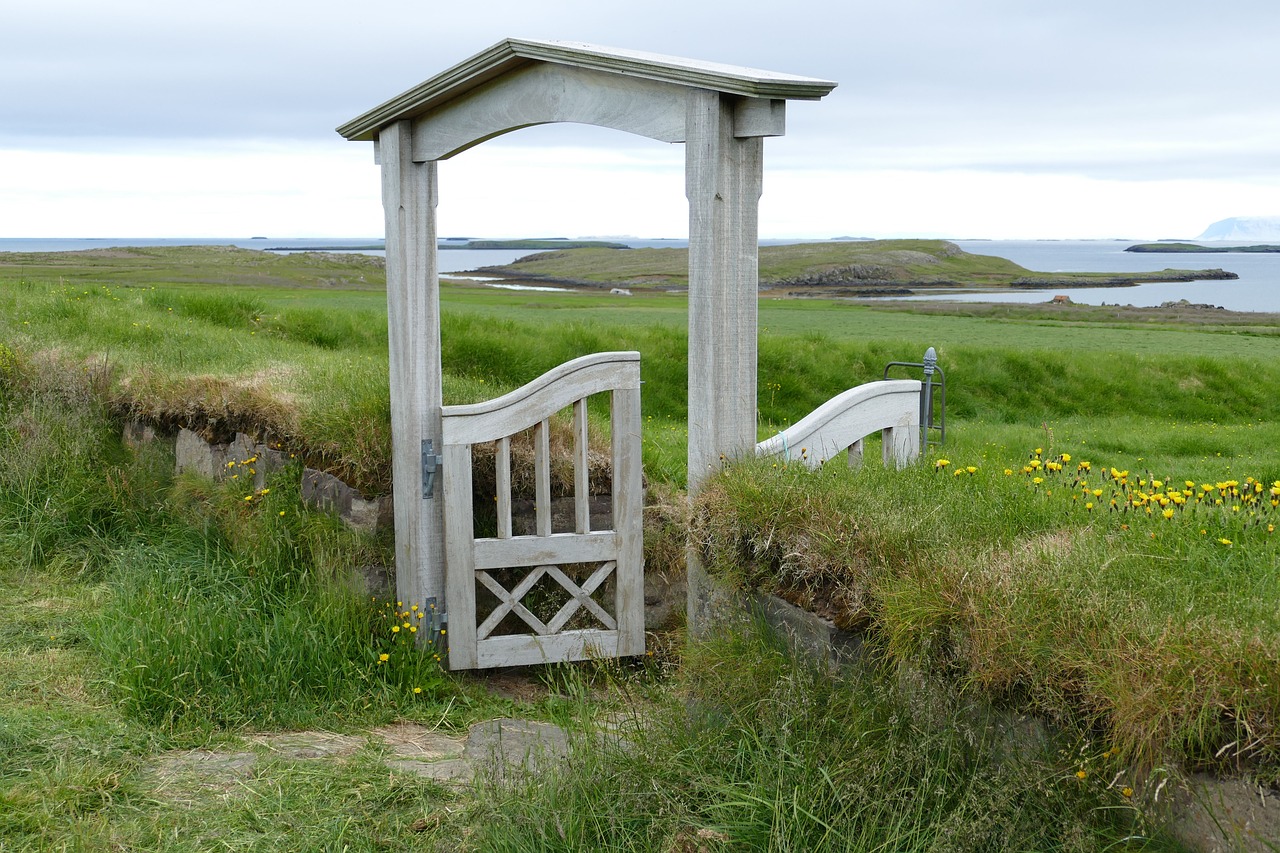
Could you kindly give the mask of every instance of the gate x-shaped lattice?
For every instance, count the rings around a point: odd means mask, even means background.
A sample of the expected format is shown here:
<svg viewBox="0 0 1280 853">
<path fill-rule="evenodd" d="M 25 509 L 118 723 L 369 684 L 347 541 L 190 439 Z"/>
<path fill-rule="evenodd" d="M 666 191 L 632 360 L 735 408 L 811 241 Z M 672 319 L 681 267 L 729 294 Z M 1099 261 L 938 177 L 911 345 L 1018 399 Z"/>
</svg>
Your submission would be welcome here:
<svg viewBox="0 0 1280 853">
<path fill-rule="evenodd" d="M 556 565 L 544 565 L 533 568 L 510 592 L 486 571 L 476 571 L 476 579 L 497 597 L 500 603 L 477 629 L 477 639 L 486 639 L 507 614 L 514 612 L 541 637 L 559 633 L 580 608 L 585 608 L 608 629 L 616 631 L 617 621 L 592 598 L 593 593 L 611 576 L 618 563 L 611 561 L 598 567 L 580 587 Z M 522 599 L 544 577 L 550 577 L 570 594 L 570 598 L 549 621 L 545 623 L 522 603 Z"/>
</svg>

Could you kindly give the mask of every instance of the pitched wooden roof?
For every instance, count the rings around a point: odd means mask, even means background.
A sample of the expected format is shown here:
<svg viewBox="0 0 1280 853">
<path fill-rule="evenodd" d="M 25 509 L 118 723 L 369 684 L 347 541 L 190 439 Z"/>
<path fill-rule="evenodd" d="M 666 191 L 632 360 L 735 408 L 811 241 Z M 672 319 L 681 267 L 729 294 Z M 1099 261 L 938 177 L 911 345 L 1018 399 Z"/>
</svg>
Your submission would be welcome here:
<svg viewBox="0 0 1280 853">
<path fill-rule="evenodd" d="M 381 128 L 400 120 L 418 117 L 458 96 L 521 67 L 538 62 L 553 63 L 727 93 L 750 98 L 790 100 L 814 100 L 822 98 L 837 85 L 833 82 L 764 70 L 568 41 L 540 41 L 508 38 L 338 127 L 337 132 L 349 140 L 366 141 L 374 139 Z"/>
</svg>

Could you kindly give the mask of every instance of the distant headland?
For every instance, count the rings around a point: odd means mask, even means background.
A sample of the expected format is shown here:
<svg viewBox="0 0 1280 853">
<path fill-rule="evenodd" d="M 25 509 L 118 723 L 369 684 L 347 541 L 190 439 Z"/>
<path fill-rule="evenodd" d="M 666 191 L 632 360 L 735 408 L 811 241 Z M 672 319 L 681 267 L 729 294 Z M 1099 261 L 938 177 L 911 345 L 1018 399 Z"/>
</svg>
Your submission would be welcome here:
<svg viewBox="0 0 1280 853">
<path fill-rule="evenodd" d="M 1270 244 L 1265 244 L 1242 246 L 1206 246 L 1195 243 L 1183 242 L 1159 242 L 1137 244 L 1128 247 L 1123 251 L 1135 253 L 1182 253 L 1186 254 L 1199 253 L 1280 253 L 1280 245 Z"/>
</svg>

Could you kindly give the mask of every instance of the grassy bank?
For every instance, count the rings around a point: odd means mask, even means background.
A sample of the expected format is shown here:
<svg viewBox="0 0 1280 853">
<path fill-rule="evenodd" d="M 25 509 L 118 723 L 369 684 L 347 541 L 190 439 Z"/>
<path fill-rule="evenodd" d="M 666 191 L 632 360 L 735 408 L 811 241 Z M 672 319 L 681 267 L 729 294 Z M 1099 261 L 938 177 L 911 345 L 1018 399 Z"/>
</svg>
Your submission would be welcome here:
<svg viewBox="0 0 1280 853">
<path fill-rule="evenodd" d="M 291 757 L 243 738 L 284 729 L 360 733 L 391 720 L 409 720 L 447 731 L 517 710 L 473 681 L 447 675 L 388 633 L 383 606 L 351 587 L 350 566 L 385 558 L 386 543 L 359 536 L 298 506 L 295 476 L 281 476 L 250 497 L 194 479 L 171 478 L 172 458 L 124 449 L 95 377 L 78 370 L 60 373 L 0 360 L 0 779 L 0 836 L 7 850 L 237 849 L 463 850 L 741 848 L 858 849 L 878 842 L 902 850 L 995 848 L 1012 842 L 1039 850 L 1166 849 L 1146 839 L 1156 830 L 1123 785 L 1110 784 L 1100 746 L 1070 738 L 1027 750 L 1011 742 L 982 705 L 868 672 L 834 682 L 809 669 L 748 625 L 717 643 L 689 648 L 680 661 L 547 669 L 547 699 L 518 711 L 568 723 L 577 733 L 570 765 L 552 775 L 484 777 L 470 793 L 388 769 L 375 743 L 329 759 Z M 225 769 L 256 755 L 251 772 Z"/>
<path fill-rule="evenodd" d="M 868 629 L 887 657 L 934 673 L 1002 703 L 1095 731 L 1125 759 L 1147 767 L 1171 760 L 1192 768 L 1256 772 L 1273 781 L 1280 776 L 1280 625 L 1274 607 L 1280 570 L 1280 463 L 1268 447 L 1254 446 L 1255 457 L 1222 458 L 1215 438 L 1194 429 L 1178 436 L 1173 453 L 1150 447 L 1143 457 L 1115 451 L 1113 442 L 1060 427 L 1020 454 L 1004 444 L 961 438 L 931 464 L 896 472 L 873 468 L 854 474 L 834 463 L 818 473 L 769 462 L 734 467 L 700 496 L 695 511 L 695 534 L 710 569 L 736 584 L 773 592 L 854 628 Z"/>
</svg>

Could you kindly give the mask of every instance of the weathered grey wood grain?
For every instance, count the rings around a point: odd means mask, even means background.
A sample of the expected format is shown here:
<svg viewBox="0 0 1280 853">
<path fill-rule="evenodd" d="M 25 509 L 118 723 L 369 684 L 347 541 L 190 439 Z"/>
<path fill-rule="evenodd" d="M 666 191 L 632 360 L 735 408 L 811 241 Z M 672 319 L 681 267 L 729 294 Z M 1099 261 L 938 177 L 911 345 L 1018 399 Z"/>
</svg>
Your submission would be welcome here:
<svg viewBox="0 0 1280 853">
<path fill-rule="evenodd" d="M 447 642 L 449 668 L 455 670 L 476 668 L 475 576 L 474 553 L 474 523 L 472 511 L 471 444 L 456 444 L 444 446 L 444 501 L 450 509 L 445 515 L 448 564 L 445 608 L 449 616 Z"/>
<path fill-rule="evenodd" d="M 497 515 L 497 538 L 507 539 L 512 537 L 511 457 L 509 436 L 498 440 L 495 458 L 495 472 Z"/>
<path fill-rule="evenodd" d="M 702 481 L 720 467 L 722 459 L 750 454 L 755 446 L 758 285 L 758 205 L 762 183 L 762 141 L 758 138 L 736 138 L 733 134 L 733 102 L 713 92 L 693 91 L 689 94 L 686 190 L 690 206 L 689 268 L 689 416 L 688 477 L 690 493 L 695 495 Z"/>
<path fill-rule="evenodd" d="M 547 536 L 518 536 L 507 539 L 483 538 L 474 540 L 474 569 L 493 569 L 502 567 L 554 563 L 581 563 L 614 559 L 620 546 L 617 531 L 609 530 L 584 534 L 560 533 Z"/>
<path fill-rule="evenodd" d="M 588 425 L 586 399 L 580 399 L 573 404 L 573 445 L 575 532 L 580 534 L 590 532 L 590 526 L 588 444 Z"/>
<path fill-rule="evenodd" d="M 478 404 L 449 406 L 445 408 L 446 420 L 443 428 L 446 443 L 493 441 L 531 427 L 542 419 L 541 412 L 555 413 L 584 397 L 618 388 L 639 388 L 639 352 L 606 352 L 584 356 L 562 364 L 523 386 L 501 397 Z"/>
<path fill-rule="evenodd" d="M 572 122 L 610 128 L 666 142 L 684 142 L 684 112 L 685 88 L 677 85 L 562 65 L 530 64 L 457 97 L 416 120 L 414 158 L 420 161 L 447 159 L 482 142 L 520 128 L 556 122 Z"/>
<path fill-rule="evenodd" d="M 619 540 L 615 559 L 618 563 L 615 612 L 618 622 L 617 655 L 643 655 L 645 648 L 644 619 L 644 585 L 641 391 L 637 382 L 636 386 L 614 390 L 611 403 L 611 428 L 613 525 Z"/>
<path fill-rule="evenodd" d="M 550 455 L 549 438 L 550 426 L 547 420 L 543 419 L 535 426 L 534 441 L 536 531 L 541 538 L 551 536 Z"/>
<path fill-rule="evenodd" d="M 608 658 L 618 656 L 618 633 L 614 631 L 588 629 L 562 632 L 551 636 L 517 635 L 490 637 L 480 643 L 475 668 L 528 665 L 557 662 Z"/>
<path fill-rule="evenodd" d="M 857 469 L 862 466 L 864 459 L 864 439 L 860 438 L 848 447 L 847 464 L 850 469 Z"/>
<path fill-rule="evenodd" d="M 441 433 L 441 380 L 438 284 L 436 254 L 436 164 L 411 161 L 411 130 L 408 123 L 399 123 L 381 133 L 383 157 L 383 199 L 385 218 L 394 510 L 396 537 L 396 594 L 406 607 L 416 604 L 425 608 L 429 599 L 444 597 L 443 517 L 439 498 L 423 500 L 421 468 L 422 441 L 430 438 L 439 449 Z"/>
</svg>

